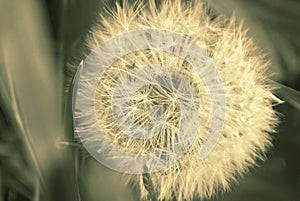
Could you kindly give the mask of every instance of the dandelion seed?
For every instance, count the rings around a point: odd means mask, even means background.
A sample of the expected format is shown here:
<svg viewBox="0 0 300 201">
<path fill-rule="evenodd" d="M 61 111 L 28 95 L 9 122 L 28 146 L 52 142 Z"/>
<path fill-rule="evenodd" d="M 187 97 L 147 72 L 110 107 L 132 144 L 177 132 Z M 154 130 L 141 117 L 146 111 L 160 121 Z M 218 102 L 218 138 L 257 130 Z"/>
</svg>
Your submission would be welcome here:
<svg viewBox="0 0 300 201">
<path fill-rule="evenodd" d="M 81 77 L 75 107 L 75 120 L 76 130 L 81 134 L 86 147 L 91 146 L 97 151 L 90 153 L 97 159 L 105 160 L 109 167 L 118 160 L 118 168 L 136 166 L 136 174 L 140 169 L 154 170 L 146 176 L 151 179 L 158 200 L 188 200 L 196 196 L 203 198 L 210 197 L 219 190 L 229 190 L 231 182 L 236 181 L 236 176 L 241 175 L 250 167 L 255 165 L 255 160 L 262 157 L 270 143 L 270 134 L 278 120 L 271 105 L 276 99 L 272 93 L 273 86 L 267 83 L 268 78 L 265 73 L 269 64 L 240 26 L 237 26 L 234 17 L 229 20 L 218 18 L 211 20 L 202 4 L 198 1 L 183 3 L 179 0 L 166 0 L 158 8 L 153 0 L 147 6 L 131 6 L 126 3 L 117 6 L 117 11 L 111 11 L 111 18 L 101 17 L 99 28 L 93 29 L 88 45 L 92 52 L 85 62 L 86 68 L 92 69 L 81 76 L 93 77 L 85 82 Z M 142 198 L 149 197 L 142 175 L 126 175 L 132 180 L 136 180 L 140 185 Z M 147 161 L 140 165 L 138 161 Z M 145 160 L 144 155 L 150 156 Z M 114 51 L 117 46 L 119 51 Z M 196 69 L 194 64 L 199 64 Z M 90 88 L 95 85 L 95 90 Z"/>
</svg>

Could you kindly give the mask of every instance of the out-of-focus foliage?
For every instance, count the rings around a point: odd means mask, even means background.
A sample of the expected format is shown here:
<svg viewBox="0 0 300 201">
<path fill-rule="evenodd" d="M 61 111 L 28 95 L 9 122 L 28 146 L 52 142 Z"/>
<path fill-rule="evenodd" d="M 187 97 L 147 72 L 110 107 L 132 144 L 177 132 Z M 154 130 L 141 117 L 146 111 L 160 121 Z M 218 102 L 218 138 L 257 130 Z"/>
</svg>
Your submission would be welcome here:
<svg viewBox="0 0 300 201">
<path fill-rule="evenodd" d="M 104 167 L 90 158 L 78 144 L 66 143 L 60 143 L 60 148 L 63 152 L 58 151 L 54 143 L 65 138 L 69 141 L 73 137 L 70 112 L 66 114 L 67 118 L 63 120 L 63 82 L 68 83 L 74 73 L 68 70 L 68 63 L 78 64 L 80 60 L 84 58 L 84 38 L 98 13 L 103 11 L 105 4 L 113 8 L 115 0 L 46 0 L 42 1 L 24 0 L 0 0 L 0 135 L 0 201 L 55 200 L 77 200 L 79 190 L 83 201 L 98 200 L 133 200 L 137 192 L 127 188 L 120 175 Z M 230 16 L 234 11 L 238 19 L 244 20 L 245 26 L 250 28 L 250 33 L 261 47 L 271 56 L 273 69 L 269 72 L 275 74 L 276 80 L 299 91 L 300 87 L 300 68 L 299 64 L 300 52 L 300 1 L 294 0 L 253 0 L 249 1 L 229 0 L 212 0 L 209 4 L 216 15 L 223 14 Z M 251 170 L 246 178 L 241 178 L 239 185 L 233 186 L 232 192 L 217 196 L 212 200 L 225 201 L 253 200 L 260 201 L 296 201 L 300 199 L 300 111 L 288 103 L 274 107 L 281 115 L 281 122 L 278 126 L 278 131 L 273 140 L 274 146 L 269 152 L 266 161 L 258 164 L 259 168 Z M 282 96 L 284 100 L 290 98 Z"/>
<path fill-rule="evenodd" d="M 292 85 L 298 80 L 299 84 L 300 66 L 300 60 L 299 56 L 300 42 L 299 36 L 300 28 L 300 11 L 299 13 L 300 2 L 296 0 L 256 0 L 252 1 L 232 0 L 226 0 L 222 1 L 211 1 L 211 5 L 220 13 L 229 15 L 233 12 L 240 18 L 244 20 L 246 25 L 250 27 L 250 33 L 256 38 L 258 43 L 270 54 L 273 63 L 272 67 L 273 67 L 272 71 L 275 71 L 277 79 Z M 289 77 L 288 81 L 285 80 Z"/>
</svg>

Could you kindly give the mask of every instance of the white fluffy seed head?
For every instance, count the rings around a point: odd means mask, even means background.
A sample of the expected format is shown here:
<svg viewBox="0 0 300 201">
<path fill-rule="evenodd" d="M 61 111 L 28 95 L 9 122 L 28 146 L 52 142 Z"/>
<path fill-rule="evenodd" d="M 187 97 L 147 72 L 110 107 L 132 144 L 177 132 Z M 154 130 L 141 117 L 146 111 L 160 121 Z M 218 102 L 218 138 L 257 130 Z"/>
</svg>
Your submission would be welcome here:
<svg viewBox="0 0 300 201">
<path fill-rule="evenodd" d="M 140 154 L 156 151 L 171 143 L 178 130 L 180 123 L 179 106 L 172 93 L 163 87 L 151 85 L 141 88 L 131 97 L 131 120 L 141 127 L 146 127 L 151 120 L 151 107 L 156 103 L 160 103 L 168 122 L 156 137 L 144 140 L 131 138 L 123 134 L 116 124 L 111 110 L 113 91 L 116 87 L 120 78 L 133 69 L 155 63 L 165 66 L 180 73 L 188 81 L 196 95 L 200 104 L 199 111 L 201 118 L 198 125 L 199 131 L 196 138 L 188 152 L 183 155 L 177 162 L 165 170 L 150 174 L 151 179 L 159 200 L 170 200 L 175 197 L 179 200 L 190 199 L 196 196 L 203 198 L 210 197 L 219 190 L 228 190 L 231 182 L 236 181 L 237 176 L 241 175 L 250 167 L 254 165 L 257 158 L 262 158 L 267 148 L 271 145 L 269 133 L 274 131 L 274 126 L 278 121 L 272 106 L 276 100 L 271 91 L 275 88 L 268 81 L 267 71 L 269 64 L 262 52 L 257 49 L 250 38 L 246 34 L 241 25 L 237 25 L 234 17 L 228 20 L 219 17 L 212 20 L 201 2 L 195 0 L 185 4 L 180 0 L 165 0 L 158 8 L 154 0 L 150 0 L 148 4 L 139 4 L 131 5 L 126 2 L 122 5 L 117 4 L 116 10 L 109 11 L 107 15 L 100 17 L 99 23 L 92 29 L 88 44 L 91 51 L 95 50 L 101 43 L 127 31 L 150 28 L 167 30 L 185 35 L 189 37 L 205 50 L 213 62 L 223 83 L 226 97 L 226 116 L 221 135 L 213 151 L 204 159 L 199 159 L 199 153 L 206 135 L 211 117 L 211 105 L 210 94 L 215 91 L 208 91 L 201 77 L 194 73 L 190 65 L 182 59 L 164 52 L 149 50 L 133 52 L 114 62 L 104 73 L 98 85 L 96 99 L 97 122 L 111 141 L 125 151 Z M 136 180 L 140 185 L 141 195 L 144 199 L 148 194 L 143 184 L 142 176 L 132 174 L 129 179 Z"/>
</svg>

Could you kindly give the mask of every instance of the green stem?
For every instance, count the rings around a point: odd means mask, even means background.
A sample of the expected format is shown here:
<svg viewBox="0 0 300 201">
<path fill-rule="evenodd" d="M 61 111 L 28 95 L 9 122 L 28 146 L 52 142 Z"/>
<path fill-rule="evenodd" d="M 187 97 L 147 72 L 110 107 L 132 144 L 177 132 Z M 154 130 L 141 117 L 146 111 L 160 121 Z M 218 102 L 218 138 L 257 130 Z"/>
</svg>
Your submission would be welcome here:
<svg viewBox="0 0 300 201">
<path fill-rule="evenodd" d="M 145 188 L 148 192 L 150 200 L 152 201 L 156 201 L 158 200 L 157 197 L 157 193 L 155 191 L 154 186 L 149 173 L 145 173 L 142 175 L 143 179 L 143 183 Z"/>
</svg>

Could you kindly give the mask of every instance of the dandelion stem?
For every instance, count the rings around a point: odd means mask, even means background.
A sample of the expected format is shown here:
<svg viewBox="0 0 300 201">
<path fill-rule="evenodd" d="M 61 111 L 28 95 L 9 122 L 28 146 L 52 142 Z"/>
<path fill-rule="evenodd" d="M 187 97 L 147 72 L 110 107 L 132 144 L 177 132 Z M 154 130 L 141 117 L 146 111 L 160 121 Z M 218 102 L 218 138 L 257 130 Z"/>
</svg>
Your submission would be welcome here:
<svg viewBox="0 0 300 201">
<path fill-rule="evenodd" d="M 148 191 L 150 200 L 153 201 L 157 201 L 157 195 L 154 189 L 153 183 L 152 181 L 149 173 L 146 173 L 142 175 L 143 179 L 143 183 L 146 190 Z"/>
</svg>

